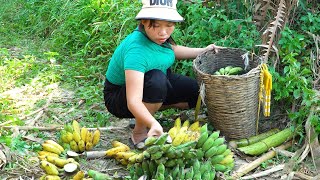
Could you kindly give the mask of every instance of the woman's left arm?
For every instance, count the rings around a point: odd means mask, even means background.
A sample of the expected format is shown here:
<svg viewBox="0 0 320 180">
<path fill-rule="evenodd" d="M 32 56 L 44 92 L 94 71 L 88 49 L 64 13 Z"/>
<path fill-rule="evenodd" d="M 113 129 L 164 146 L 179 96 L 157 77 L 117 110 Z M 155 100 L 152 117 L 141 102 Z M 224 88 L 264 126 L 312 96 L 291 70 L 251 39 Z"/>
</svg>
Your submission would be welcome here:
<svg viewBox="0 0 320 180">
<path fill-rule="evenodd" d="M 204 48 L 192 48 L 184 46 L 176 45 L 172 45 L 172 47 L 174 51 L 176 59 L 191 59 L 195 58 L 200 54 L 205 51 L 215 50 L 217 52 L 220 47 L 213 44 L 211 44 Z"/>
</svg>

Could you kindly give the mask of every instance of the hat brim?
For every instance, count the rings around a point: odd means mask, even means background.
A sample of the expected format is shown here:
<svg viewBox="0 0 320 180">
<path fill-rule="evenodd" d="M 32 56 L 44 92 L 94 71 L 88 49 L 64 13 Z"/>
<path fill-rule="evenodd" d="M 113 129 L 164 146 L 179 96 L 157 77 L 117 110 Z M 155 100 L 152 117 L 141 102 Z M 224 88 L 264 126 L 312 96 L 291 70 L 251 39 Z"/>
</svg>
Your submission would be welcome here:
<svg viewBox="0 0 320 180">
<path fill-rule="evenodd" d="M 181 22 L 184 20 L 182 16 L 174 9 L 164 8 L 142 8 L 138 14 L 135 18 L 136 20 L 147 19 L 161 20 L 173 22 Z"/>
</svg>

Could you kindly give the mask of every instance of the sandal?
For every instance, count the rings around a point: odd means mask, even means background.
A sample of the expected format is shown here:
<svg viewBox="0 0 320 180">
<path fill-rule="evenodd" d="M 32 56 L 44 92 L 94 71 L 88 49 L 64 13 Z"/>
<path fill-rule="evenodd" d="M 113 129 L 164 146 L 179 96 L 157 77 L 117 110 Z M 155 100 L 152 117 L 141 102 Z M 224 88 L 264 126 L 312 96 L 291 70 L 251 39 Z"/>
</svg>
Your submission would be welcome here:
<svg viewBox="0 0 320 180">
<path fill-rule="evenodd" d="M 145 148 L 145 140 L 148 138 L 145 138 L 141 141 L 135 144 L 133 140 L 132 135 L 129 139 L 129 143 L 136 149 L 137 149 L 141 150 Z"/>
</svg>

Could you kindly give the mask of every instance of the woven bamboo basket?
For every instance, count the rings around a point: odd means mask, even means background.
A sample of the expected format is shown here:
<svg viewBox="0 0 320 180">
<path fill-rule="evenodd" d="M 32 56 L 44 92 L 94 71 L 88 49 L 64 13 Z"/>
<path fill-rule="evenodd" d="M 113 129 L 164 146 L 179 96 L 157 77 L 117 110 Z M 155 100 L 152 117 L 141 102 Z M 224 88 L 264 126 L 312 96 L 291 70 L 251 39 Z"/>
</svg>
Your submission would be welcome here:
<svg viewBox="0 0 320 180">
<path fill-rule="evenodd" d="M 225 48 L 218 51 L 220 52 L 208 51 L 203 53 L 193 60 L 193 67 L 198 83 L 205 90 L 201 94 L 206 105 L 208 113 L 208 121 L 228 139 L 237 139 L 246 138 L 256 134 L 256 124 L 258 116 L 258 96 L 260 84 L 260 68 L 258 67 L 260 63 L 259 57 L 251 54 L 244 50 L 235 48 Z M 241 75 L 234 75 L 230 76 L 224 75 L 213 75 L 215 71 L 227 66 L 238 66 L 245 69 L 245 73 Z"/>
</svg>

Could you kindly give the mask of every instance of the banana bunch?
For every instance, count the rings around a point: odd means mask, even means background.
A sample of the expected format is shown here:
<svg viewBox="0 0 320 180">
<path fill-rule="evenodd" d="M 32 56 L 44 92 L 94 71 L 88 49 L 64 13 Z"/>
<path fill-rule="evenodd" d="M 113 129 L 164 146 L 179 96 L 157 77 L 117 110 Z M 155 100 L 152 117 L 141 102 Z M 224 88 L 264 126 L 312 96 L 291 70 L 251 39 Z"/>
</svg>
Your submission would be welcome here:
<svg viewBox="0 0 320 180">
<path fill-rule="evenodd" d="M 223 68 L 221 68 L 213 74 L 216 75 L 238 75 L 242 73 L 243 71 L 244 70 L 240 67 L 227 66 Z"/>
<path fill-rule="evenodd" d="M 135 176 L 133 172 L 133 180 L 142 175 L 147 175 L 149 179 L 152 177 L 157 177 L 168 176 L 165 174 L 157 172 L 157 167 L 162 167 L 161 169 L 165 168 L 166 172 L 178 166 L 184 167 L 187 163 L 189 167 L 193 162 L 196 156 L 195 145 L 196 147 L 196 141 L 191 141 L 181 144 L 177 146 L 173 146 L 171 143 L 167 143 L 167 139 L 169 135 L 168 133 L 163 133 L 159 138 L 153 137 L 148 137 L 145 141 L 146 149 L 143 151 L 134 155 L 129 158 L 129 167 L 135 170 L 131 171 L 137 172 Z"/>
<path fill-rule="evenodd" d="M 172 145 L 177 146 L 184 143 L 191 141 L 194 141 L 198 139 L 200 135 L 200 125 L 199 121 L 195 121 L 194 123 L 190 125 L 190 121 L 188 120 L 184 121 L 182 125 L 181 124 L 181 119 L 179 118 L 178 117 L 175 121 L 174 125 L 168 132 L 172 140 Z"/>
<path fill-rule="evenodd" d="M 64 148 L 59 144 L 56 142 L 52 140 L 46 140 L 42 145 L 42 151 L 38 151 L 38 157 L 41 161 L 40 163 L 40 167 L 45 171 L 45 175 L 41 177 L 42 179 L 47 180 L 51 180 L 60 179 L 59 174 L 61 172 L 63 172 L 63 168 L 66 164 L 70 163 L 74 163 L 79 164 L 72 158 L 70 158 L 66 159 L 62 157 L 60 157 L 62 152 L 64 152 Z"/>
<path fill-rule="evenodd" d="M 175 145 L 166 142 L 169 132 L 163 134 L 159 137 L 148 137 L 145 141 L 146 149 L 143 151 L 134 155 L 129 158 L 129 166 L 132 179 L 138 179 L 139 176 L 146 175 L 150 179 L 154 178 L 161 179 L 214 179 L 216 171 L 225 172 L 232 169 L 234 165 L 233 153 L 228 149 L 224 138 L 220 136 L 220 132 L 218 131 L 212 132 L 208 131 L 208 124 L 203 125 L 196 128 L 199 135 L 198 139 Z M 178 119 L 175 123 L 175 127 L 179 127 L 180 120 Z M 186 126 L 186 122 L 185 126 L 180 124 L 180 128 L 191 126 Z"/>
<path fill-rule="evenodd" d="M 61 130 L 61 134 L 60 138 L 63 143 L 68 144 L 73 151 L 78 152 L 82 152 L 91 150 L 95 145 L 97 145 L 100 139 L 100 131 L 101 130 L 97 129 L 93 132 L 84 127 L 80 128 L 80 126 L 78 122 L 74 120 L 71 124 L 66 124 L 63 130 Z"/>
<path fill-rule="evenodd" d="M 137 154 L 137 153 L 130 150 L 129 146 L 125 145 L 127 144 L 122 143 L 119 141 L 113 140 L 111 144 L 112 144 L 112 148 L 107 150 L 106 152 L 106 156 L 109 157 L 114 158 L 119 162 L 124 165 L 127 165 L 129 163 L 129 159 L 133 156 Z"/>
<path fill-rule="evenodd" d="M 229 150 L 226 143 L 224 137 L 220 137 L 220 133 L 219 131 L 215 131 L 210 134 L 210 133 L 207 129 L 207 125 L 204 125 L 201 129 L 201 134 L 198 140 L 196 145 L 197 153 L 197 157 L 199 160 L 204 159 L 211 162 L 211 164 L 215 169 L 217 171 L 225 172 L 225 171 L 233 169 L 234 165 L 233 151 L 232 153 L 230 149 Z"/>
</svg>

